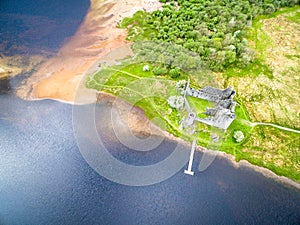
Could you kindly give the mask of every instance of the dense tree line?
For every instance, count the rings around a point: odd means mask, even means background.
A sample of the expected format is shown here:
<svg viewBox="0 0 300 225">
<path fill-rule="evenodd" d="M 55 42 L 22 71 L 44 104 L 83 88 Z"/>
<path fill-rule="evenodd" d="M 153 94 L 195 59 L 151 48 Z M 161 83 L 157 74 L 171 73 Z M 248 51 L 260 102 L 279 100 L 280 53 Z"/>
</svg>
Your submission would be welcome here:
<svg viewBox="0 0 300 225">
<path fill-rule="evenodd" d="M 198 55 L 179 45 L 174 45 L 170 43 L 159 41 L 152 42 L 148 41 L 143 42 L 137 42 L 133 44 L 133 49 L 136 54 L 136 60 L 141 61 L 147 61 L 152 63 L 158 66 L 162 66 L 161 70 L 156 70 L 155 74 L 159 75 L 167 73 L 172 69 L 172 75 L 176 77 L 178 72 L 178 68 L 188 72 L 197 71 L 201 70 L 206 69 L 206 66 Z"/>
<path fill-rule="evenodd" d="M 250 26 L 254 17 L 264 14 L 271 14 L 281 7 L 299 4 L 299 0 L 216 0 L 212 1 L 204 0 L 159 0 L 164 3 L 163 10 L 159 10 L 146 14 L 146 21 L 143 25 L 144 29 L 148 29 L 148 32 L 137 32 L 142 25 L 133 19 L 129 27 L 129 34 L 134 36 L 143 35 L 145 40 L 158 41 L 162 41 L 180 45 L 198 54 L 202 60 L 206 61 L 211 69 L 216 71 L 220 71 L 231 64 L 246 65 L 251 62 L 254 57 L 254 52 L 249 49 L 245 38 L 246 28 Z"/>
</svg>

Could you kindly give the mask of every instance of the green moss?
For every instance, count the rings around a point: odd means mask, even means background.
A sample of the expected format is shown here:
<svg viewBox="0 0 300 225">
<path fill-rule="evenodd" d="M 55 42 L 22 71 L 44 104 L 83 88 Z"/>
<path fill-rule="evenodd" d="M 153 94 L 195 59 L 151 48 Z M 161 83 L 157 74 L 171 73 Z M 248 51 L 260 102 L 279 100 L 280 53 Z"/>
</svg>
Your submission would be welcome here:
<svg viewBox="0 0 300 225">
<path fill-rule="evenodd" d="M 247 30 L 247 34 L 246 37 L 247 39 L 252 41 L 255 48 L 257 58 L 262 61 L 266 61 L 265 60 L 266 49 L 274 44 L 272 40 L 268 35 L 262 28 L 263 25 L 260 19 L 255 19 L 253 22 L 252 27 Z"/>
<path fill-rule="evenodd" d="M 300 12 L 295 12 L 295 14 L 291 16 L 287 16 L 286 18 L 293 22 L 298 23 L 300 22 Z"/>
</svg>

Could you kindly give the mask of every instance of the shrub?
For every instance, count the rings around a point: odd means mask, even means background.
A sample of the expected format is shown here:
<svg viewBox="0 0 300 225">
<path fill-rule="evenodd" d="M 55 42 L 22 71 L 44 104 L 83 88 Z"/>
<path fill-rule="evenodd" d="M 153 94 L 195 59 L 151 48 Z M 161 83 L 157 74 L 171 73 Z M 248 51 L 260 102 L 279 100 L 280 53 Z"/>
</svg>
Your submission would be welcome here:
<svg viewBox="0 0 300 225">
<path fill-rule="evenodd" d="M 243 141 L 244 137 L 244 135 L 242 131 L 235 131 L 233 137 L 235 138 L 236 142 L 240 143 L 241 142 Z"/>
<path fill-rule="evenodd" d="M 266 4 L 264 10 L 265 14 L 269 15 L 270 14 L 276 11 L 276 9 L 273 4 Z"/>
<path fill-rule="evenodd" d="M 178 110 L 183 108 L 184 106 L 184 98 L 181 96 L 171 96 L 171 98 L 170 96 L 168 100 L 167 100 L 169 105 L 173 108 L 179 109 Z"/>
<path fill-rule="evenodd" d="M 176 87 L 177 89 L 184 88 L 187 82 L 185 81 L 187 80 L 181 80 L 176 83 Z"/>
<path fill-rule="evenodd" d="M 178 78 L 180 75 L 180 70 L 177 68 L 173 68 L 175 69 L 171 69 L 169 72 L 172 78 Z"/>
<path fill-rule="evenodd" d="M 154 67 L 153 72 L 154 74 L 158 76 L 163 74 L 163 72 L 161 68 L 159 67 Z"/>
<path fill-rule="evenodd" d="M 154 67 L 153 72 L 154 74 L 158 76 L 163 75 L 167 73 L 167 69 L 159 67 Z"/>
</svg>

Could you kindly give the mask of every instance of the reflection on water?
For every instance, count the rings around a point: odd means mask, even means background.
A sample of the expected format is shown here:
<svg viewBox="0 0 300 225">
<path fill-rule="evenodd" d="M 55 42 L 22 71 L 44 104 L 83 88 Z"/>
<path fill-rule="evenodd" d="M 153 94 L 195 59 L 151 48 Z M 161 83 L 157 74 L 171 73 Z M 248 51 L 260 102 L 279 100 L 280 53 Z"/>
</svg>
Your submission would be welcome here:
<svg viewBox="0 0 300 225">
<path fill-rule="evenodd" d="M 76 144 L 72 128 L 72 106 L 48 100 L 31 102 L 22 100 L 10 95 L 1 95 L 0 103 L 0 118 L 0 224 L 132 224 L 265 224 L 296 224 L 300 217 L 300 192 L 287 187 L 246 168 L 236 169 L 225 159 L 217 159 L 204 173 L 196 172 L 194 177 L 183 174 L 183 170 L 164 182 L 155 185 L 143 187 L 132 187 L 120 185 L 109 181 L 99 175 L 84 161 Z M 106 133 L 113 134 L 109 122 L 110 114 L 109 107 L 103 105 L 98 109 L 102 116 L 99 120 L 98 130 L 106 131 L 101 134 L 109 151 L 121 160 L 130 163 L 136 160 L 145 164 L 153 163 L 166 157 L 166 154 L 156 154 L 173 145 L 173 143 L 166 141 L 160 146 L 146 155 L 142 152 L 138 155 L 120 144 L 113 135 L 106 136 Z M 195 171 L 200 160 L 201 154 L 197 153 L 195 159 Z"/>
<path fill-rule="evenodd" d="M 11 89 L 11 88 L 10 84 L 9 79 L 5 78 L 6 79 L 0 79 L 0 94 L 6 93 L 10 91 Z"/>
<path fill-rule="evenodd" d="M 6 56 L 22 54 L 40 54 L 46 52 L 53 52 L 53 50 L 57 50 L 65 39 L 73 35 L 82 21 L 87 11 L 89 4 L 89 0 L 75 0 L 53 1 L 41 0 L 37 1 L 33 0 L 0 0 L 0 52 Z"/>
</svg>

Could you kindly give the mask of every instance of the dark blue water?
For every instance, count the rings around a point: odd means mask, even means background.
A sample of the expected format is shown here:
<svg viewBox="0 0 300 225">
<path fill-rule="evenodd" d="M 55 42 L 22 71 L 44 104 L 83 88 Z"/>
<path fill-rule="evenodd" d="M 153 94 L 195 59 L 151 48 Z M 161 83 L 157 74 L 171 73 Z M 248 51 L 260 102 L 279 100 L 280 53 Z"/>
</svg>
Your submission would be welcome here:
<svg viewBox="0 0 300 225">
<path fill-rule="evenodd" d="M 65 0 L 61 1 L 45 0 L 0 0 L 0 53 L 6 56 L 20 54 L 38 54 L 46 52 L 56 52 L 58 49 L 66 39 L 74 34 L 86 14 L 89 4 L 89 0 Z"/>
<path fill-rule="evenodd" d="M 72 123 L 72 106 L 49 100 L 37 101 L 24 101 L 14 96 L 14 79 L 0 82 L 1 93 L 0 98 L 0 225 L 23 224 L 119 224 L 125 225 L 162 224 L 177 225 L 214 224 L 300 224 L 300 191 L 278 183 L 246 168 L 235 169 L 226 159 L 219 158 L 204 172 L 197 172 L 197 168 L 201 155 L 197 152 L 193 169 L 196 173 L 193 177 L 183 174 L 183 168 L 171 178 L 155 185 L 140 187 L 125 186 L 110 181 L 95 172 L 83 158 L 76 143 Z M 2 22 L 5 14 L 10 14 L 14 28 L 7 29 L 7 47 L 5 52 L 14 54 L 12 46 L 18 43 L 29 53 L 43 49 L 55 51 L 67 37 L 75 31 L 87 8 L 89 1 L 30 1 L 0 0 Z M 166 140 L 155 149 L 149 152 L 135 152 L 120 144 L 114 134 L 109 121 L 110 113 L 109 106 L 99 105 L 97 109 L 98 115 L 98 130 L 106 147 L 114 157 L 125 162 L 136 165 L 146 165 L 155 163 L 167 157 L 176 143 Z M 17 36 L 22 33 L 22 26 L 14 26 L 22 21 L 15 21 L 19 14 L 29 16 L 29 18 L 45 18 L 49 20 L 73 24 L 74 19 L 77 23 L 68 34 L 55 31 L 48 35 L 59 36 L 54 43 L 43 36 L 38 37 L 29 35 L 25 40 Z M 1 34 L 3 39 L 3 23 L 1 22 Z M 9 39 L 15 31 L 16 37 Z M 30 25 L 35 27 L 36 22 Z"/>
<path fill-rule="evenodd" d="M 300 221 L 300 192 L 278 183 L 246 168 L 236 169 L 229 164 L 226 159 L 218 159 L 203 173 L 198 172 L 196 167 L 200 158 L 200 154 L 196 153 L 195 168 L 196 173 L 193 177 L 185 175 L 182 170 L 171 178 L 161 183 L 150 186 L 140 187 L 133 187 L 117 184 L 107 180 L 95 172 L 85 161 L 81 155 L 74 137 L 72 125 L 72 106 L 48 100 L 31 102 L 21 100 L 11 95 L 1 95 L 0 100 L 0 210 L 0 224 L 295 224 Z M 149 155 L 130 154 L 130 150 L 119 144 L 115 137 L 112 135 L 106 138 L 106 147 L 113 153 L 126 151 L 127 155 L 121 157 L 124 161 L 155 160 L 166 157 L 165 151 L 169 151 L 167 146 L 171 146 L 175 143 L 166 141 Z M 102 105 L 98 108 L 103 116 L 99 121 L 103 129 L 112 134 L 107 118 L 109 114 L 109 106 Z"/>
</svg>

